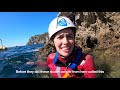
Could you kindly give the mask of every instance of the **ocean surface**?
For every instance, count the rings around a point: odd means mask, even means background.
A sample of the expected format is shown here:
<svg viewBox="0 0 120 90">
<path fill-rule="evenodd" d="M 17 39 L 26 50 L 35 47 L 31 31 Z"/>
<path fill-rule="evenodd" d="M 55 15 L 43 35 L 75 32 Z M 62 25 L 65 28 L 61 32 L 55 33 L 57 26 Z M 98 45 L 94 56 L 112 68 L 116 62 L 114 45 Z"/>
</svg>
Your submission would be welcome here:
<svg viewBox="0 0 120 90">
<path fill-rule="evenodd" d="M 31 61 L 35 61 L 37 60 L 36 53 L 38 52 L 38 48 L 40 48 L 44 46 L 43 44 L 36 44 L 34 45 L 18 46 L 14 47 L 10 47 L 6 50 L 2 51 L 0 51 L 0 78 L 33 78 L 35 77 L 34 74 L 30 73 L 26 73 L 28 69 L 30 72 L 34 67 L 34 65 L 27 65 L 26 62 Z"/>
</svg>

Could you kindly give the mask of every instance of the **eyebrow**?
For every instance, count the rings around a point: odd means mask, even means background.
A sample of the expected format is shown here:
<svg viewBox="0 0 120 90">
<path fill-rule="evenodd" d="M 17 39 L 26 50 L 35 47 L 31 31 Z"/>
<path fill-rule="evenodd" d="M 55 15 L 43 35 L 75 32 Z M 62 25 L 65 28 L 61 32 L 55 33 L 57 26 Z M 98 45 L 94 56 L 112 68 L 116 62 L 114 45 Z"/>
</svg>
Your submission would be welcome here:
<svg viewBox="0 0 120 90">
<path fill-rule="evenodd" d="M 74 35 L 71 33 L 66 33 L 68 35 Z M 63 35 L 64 33 L 62 33 L 58 35 Z"/>
</svg>

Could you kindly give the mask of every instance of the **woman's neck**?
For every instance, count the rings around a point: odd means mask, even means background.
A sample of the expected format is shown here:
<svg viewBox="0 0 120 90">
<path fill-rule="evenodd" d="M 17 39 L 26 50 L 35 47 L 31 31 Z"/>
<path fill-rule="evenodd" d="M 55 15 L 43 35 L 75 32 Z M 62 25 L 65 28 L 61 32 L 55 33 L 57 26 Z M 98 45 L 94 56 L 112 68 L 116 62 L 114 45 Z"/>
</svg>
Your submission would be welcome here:
<svg viewBox="0 0 120 90">
<path fill-rule="evenodd" d="M 74 53 L 75 55 L 76 48 L 77 47 L 75 47 L 72 52 L 69 56 L 65 57 L 59 54 L 59 57 L 58 57 L 60 61 L 64 62 L 68 61 L 71 57 L 75 56 Z"/>
</svg>

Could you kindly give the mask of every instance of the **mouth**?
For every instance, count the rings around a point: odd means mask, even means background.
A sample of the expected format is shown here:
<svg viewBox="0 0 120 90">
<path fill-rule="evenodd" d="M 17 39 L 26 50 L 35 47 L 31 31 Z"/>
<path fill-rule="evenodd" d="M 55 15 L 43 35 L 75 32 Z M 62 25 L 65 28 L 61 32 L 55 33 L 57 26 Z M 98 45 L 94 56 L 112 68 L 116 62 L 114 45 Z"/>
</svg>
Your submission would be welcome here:
<svg viewBox="0 0 120 90">
<path fill-rule="evenodd" d="M 62 47 L 63 52 L 68 53 L 70 51 L 70 47 Z"/>
</svg>

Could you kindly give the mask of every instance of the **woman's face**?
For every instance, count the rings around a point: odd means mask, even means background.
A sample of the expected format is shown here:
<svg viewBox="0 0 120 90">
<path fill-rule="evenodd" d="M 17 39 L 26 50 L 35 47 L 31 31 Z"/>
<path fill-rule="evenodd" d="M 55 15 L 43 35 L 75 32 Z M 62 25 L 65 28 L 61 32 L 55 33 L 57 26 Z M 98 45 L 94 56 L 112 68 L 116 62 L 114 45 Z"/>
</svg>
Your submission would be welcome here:
<svg viewBox="0 0 120 90">
<path fill-rule="evenodd" d="M 69 28 L 68 29 L 64 29 L 56 33 L 54 39 L 53 39 L 55 47 L 56 47 L 56 49 L 62 56 L 67 57 L 70 55 L 74 48 L 75 40 L 73 31 Z"/>
</svg>

